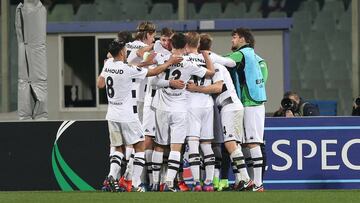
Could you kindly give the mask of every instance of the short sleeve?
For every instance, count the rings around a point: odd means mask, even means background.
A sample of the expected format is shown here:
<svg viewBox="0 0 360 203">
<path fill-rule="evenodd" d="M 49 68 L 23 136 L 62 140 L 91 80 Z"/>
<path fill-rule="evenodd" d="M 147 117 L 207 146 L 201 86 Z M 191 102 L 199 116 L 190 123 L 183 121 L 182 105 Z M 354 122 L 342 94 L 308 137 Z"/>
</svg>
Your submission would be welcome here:
<svg viewBox="0 0 360 203">
<path fill-rule="evenodd" d="M 129 69 L 129 74 L 130 78 L 140 79 L 144 79 L 146 76 L 148 72 L 148 69 L 146 68 L 141 68 L 136 66 L 130 65 L 129 64 L 128 71 Z"/>
<path fill-rule="evenodd" d="M 265 82 L 265 84 L 268 78 L 268 69 L 267 65 L 265 61 L 260 61 L 259 63 L 263 77 L 263 78 Z"/>
<path fill-rule="evenodd" d="M 132 64 L 136 62 L 136 58 L 140 58 L 136 55 L 137 50 L 134 49 L 132 50 L 131 51 L 127 58 L 128 63 Z"/>
<path fill-rule="evenodd" d="M 243 58 L 243 54 L 241 52 L 237 51 L 232 53 L 229 55 L 225 57 L 227 57 L 235 61 L 236 62 L 241 62 L 241 61 Z"/>
<path fill-rule="evenodd" d="M 159 40 L 156 40 L 154 44 L 154 48 L 153 48 L 155 52 L 160 52 L 162 47 L 162 46 Z"/>
<path fill-rule="evenodd" d="M 219 64 L 214 64 L 214 68 L 215 72 L 214 77 L 213 75 L 212 80 L 214 83 L 219 81 L 223 81 L 224 79 L 223 72 L 221 70 L 219 66 L 223 66 Z"/>
</svg>

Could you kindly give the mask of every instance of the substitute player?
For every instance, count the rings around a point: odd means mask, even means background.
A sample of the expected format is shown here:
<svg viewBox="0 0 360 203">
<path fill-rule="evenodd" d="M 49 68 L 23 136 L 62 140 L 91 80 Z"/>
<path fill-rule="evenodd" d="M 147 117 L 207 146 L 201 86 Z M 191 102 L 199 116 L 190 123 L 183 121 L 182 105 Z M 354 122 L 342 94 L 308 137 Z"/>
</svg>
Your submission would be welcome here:
<svg viewBox="0 0 360 203">
<path fill-rule="evenodd" d="M 255 40 L 250 30 L 243 28 L 238 28 L 233 30 L 232 35 L 232 47 L 233 53 L 227 57 L 236 61 L 237 65 L 236 68 L 230 69 L 230 73 L 232 77 L 238 96 L 241 100 L 245 108 L 244 113 L 245 140 L 244 142 L 249 151 L 245 150 L 244 153 L 250 155 L 253 163 L 254 185 L 253 191 L 264 191 L 262 180 L 263 155 L 260 146 L 264 141 L 263 137 L 264 133 L 265 111 L 264 102 L 267 100 L 265 88 L 265 83 L 267 79 L 267 67 L 263 60 L 255 53 L 254 48 Z"/>
</svg>

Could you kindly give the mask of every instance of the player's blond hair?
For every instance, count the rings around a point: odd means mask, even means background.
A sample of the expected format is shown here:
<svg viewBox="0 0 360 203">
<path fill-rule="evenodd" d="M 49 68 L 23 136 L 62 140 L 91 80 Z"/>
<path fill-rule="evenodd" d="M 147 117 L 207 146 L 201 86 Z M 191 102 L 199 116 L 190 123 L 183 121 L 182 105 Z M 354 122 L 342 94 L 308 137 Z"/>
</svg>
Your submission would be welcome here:
<svg viewBox="0 0 360 203">
<path fill-rule="evenodd" d="M 146 39 L 147 35 L 147 33 L 151 34 L 155 32 L 156 30 L 156 25 L 149 21 L 144 21 L 139 24 L 137 28 L 137 32 L 135 38 L 142 41 Z"/>
<path fill-rule="evenodd" d="M 186 33 L 186 41 L 188 46 L 194 48 L 198 48 L 198 47 L 200 43 L 200 35 L 196 32 L 190 32 Z"/>
</svg>

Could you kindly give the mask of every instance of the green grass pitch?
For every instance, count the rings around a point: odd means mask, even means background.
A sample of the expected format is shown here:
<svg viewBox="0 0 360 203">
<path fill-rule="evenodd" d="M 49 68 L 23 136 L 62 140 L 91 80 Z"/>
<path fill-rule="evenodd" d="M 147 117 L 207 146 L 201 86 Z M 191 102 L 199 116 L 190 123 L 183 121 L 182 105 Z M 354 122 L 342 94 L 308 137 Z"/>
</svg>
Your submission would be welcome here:
<svg viewBox="0 0 360 203">
<path fill-rule="evenodd" d="M 0 203 L 15 202 L 34 202 L 38 203 L 43 202 L 62 202 L 66 203 L 73 202 L 84 202 L 88 203 L 95 202 L 104 202 L 108 203 L 115 202 L 128 203 L 135 202 L 150 203 L 154 202 L 159 203 L 175 203 L 179 202 L 184 203 L 192 202 L 207 203 L 215 202 L 216 203 L 236 203 L 240 202 L 245 203 L 253 203 L 272 202 L 281 203 L 304 202 L 309 202 L 313 203 L 322 202 L 328 203 L 332 202 L 341 203 L 349 202 L 360 203 L 360 190 L 306 190 L 302 191 L 298 190 L 294 191 L 266 191 L 262 193 L 248 192 L 214 192 L 210 193 L 206 192 L 197 193 L 193 192 L 180 193 L 155 193 L 151 192 L 143 193 L 116 193 L 94 192 L 52 192 L 48 191 L 24 192 L 0 192 Z"/>
</svg>

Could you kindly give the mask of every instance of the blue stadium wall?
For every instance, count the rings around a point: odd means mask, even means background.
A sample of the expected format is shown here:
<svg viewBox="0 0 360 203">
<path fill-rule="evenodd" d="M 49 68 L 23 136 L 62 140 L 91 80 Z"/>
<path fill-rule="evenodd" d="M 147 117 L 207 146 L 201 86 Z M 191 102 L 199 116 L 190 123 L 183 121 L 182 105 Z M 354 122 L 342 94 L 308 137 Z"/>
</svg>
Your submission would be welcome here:
<svg viewBox="0 0 360 203">
<path fill-rule="evenodd" d="M 0 149 L 0 191 L 8 190 L 61 190 L 65 191 L 80 190 L 99 190 L 103 180 L 107 174 L 109 165 L 108 161 L 109 145 L 107 123 L 103 120 L 98 121 L 54 121 L 32 122 L 1 122 Z M 354 117 L 320 117 L 316 118 L 287 119 L 283 118 L 266 118 L 266 125 L 265 134 L 267 157 L 267 169 L 264 180 L 266 189 L 345 189 L 360 188 L 360 118 Z"/>
</svg>

